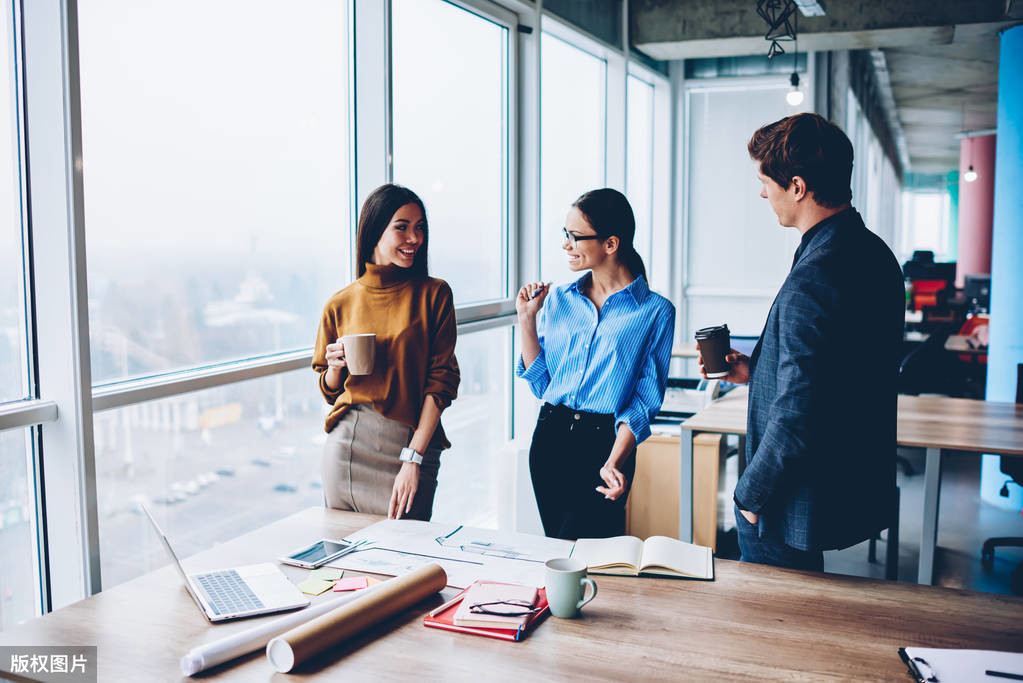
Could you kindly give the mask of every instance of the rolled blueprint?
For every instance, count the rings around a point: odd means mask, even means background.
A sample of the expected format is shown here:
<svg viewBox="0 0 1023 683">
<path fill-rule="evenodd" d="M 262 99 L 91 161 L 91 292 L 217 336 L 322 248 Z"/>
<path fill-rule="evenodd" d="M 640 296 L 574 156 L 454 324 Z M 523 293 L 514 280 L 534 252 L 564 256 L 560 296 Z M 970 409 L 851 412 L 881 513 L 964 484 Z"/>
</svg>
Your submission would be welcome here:
<svg viewBox="0 0 1023 683">
<path fill-rule="evenodd" d="M 385 620 L 444 589 L 447 579 L 445 572 L 438 564 L 432 563 L 405 575 L 391 579 L 377 585 L 372 593 L 364 592 L 352 601 L 301 625 L 271 640 L 267 646 L 267 657 L 276 671 L 286 673 L 302 662 L 373 625 Z"/>
<path fill-rule="evenodd" d="M 254 651 L 263 649 L 271 639 L 315 618 L 331 611 L 367 593 L 379 589 L 379 585 L 336 599 L 315 604 L 307 608 L 255 626 L 230 636 L 194 648 L 180 660 L 182 674 L 189 676 Z"/>
</svg>

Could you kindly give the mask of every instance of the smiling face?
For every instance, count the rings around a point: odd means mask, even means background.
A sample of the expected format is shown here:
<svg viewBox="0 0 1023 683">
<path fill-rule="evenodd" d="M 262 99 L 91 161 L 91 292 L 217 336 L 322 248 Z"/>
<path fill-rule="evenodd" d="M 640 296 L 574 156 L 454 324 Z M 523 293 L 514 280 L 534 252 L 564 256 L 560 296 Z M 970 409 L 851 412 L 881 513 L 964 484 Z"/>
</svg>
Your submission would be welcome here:
<svg viewBox="0 0 1023 683">
<path fill-rule="evenodd" d="M 394 265 L 404 268 L 409 268 L 413 265 L 416 253 L 425 241 L 425 222 L 422 211 L 416 203 L 408 203 L 395 212 L 381 236 L 373 252 L 373 263 L 377 265 Z"/>
<path fill-rule="evenodd" d="M 577 241 L 573 247 L 572 240 L 564 239 L 563 248 L 567 253 L 569 270 L 578 271 L 591 269 L 601 266 L 609 257 L 606 247 L 606 240 L 594 239 Z M 580 237 L 592 236 L 597 234 L 584 215 L 577 207 L 572 207 L 566 217 L 565 230 L 572 235 Z"/>
</svg>

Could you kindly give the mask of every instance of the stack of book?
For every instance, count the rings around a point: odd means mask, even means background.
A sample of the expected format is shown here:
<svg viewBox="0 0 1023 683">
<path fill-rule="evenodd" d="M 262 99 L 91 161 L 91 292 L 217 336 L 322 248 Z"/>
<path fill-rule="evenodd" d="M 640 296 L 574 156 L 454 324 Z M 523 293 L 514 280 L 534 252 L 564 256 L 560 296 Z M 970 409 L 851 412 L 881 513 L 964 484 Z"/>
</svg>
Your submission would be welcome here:
<svg viewBox="0 0 1023 683">
<path fill-rule="evenodd" d="M 424 619 L 425 626 L 513 641 L 518 641 L 537 623 L 545 617 L 549 610 L 545 589 L 519 585 L 477 581 L 466 588 L 453 599 L 430 613 Z M 521 611 L 513 605 L 503 609 L 501 603 L 509 602 L 533 605 L 534 611 L 529 614 L 514 616 L 489 613 L 479 613 L 471 610 L 472 605 L 490 605 L 487 611 Z"/>
</svg>

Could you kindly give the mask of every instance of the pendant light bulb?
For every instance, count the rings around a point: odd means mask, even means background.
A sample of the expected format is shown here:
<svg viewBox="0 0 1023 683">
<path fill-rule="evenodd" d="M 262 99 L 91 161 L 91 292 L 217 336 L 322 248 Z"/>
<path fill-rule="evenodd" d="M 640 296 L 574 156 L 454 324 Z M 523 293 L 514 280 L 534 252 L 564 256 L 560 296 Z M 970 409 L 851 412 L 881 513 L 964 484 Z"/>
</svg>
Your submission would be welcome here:
<svg viewBox="0 0 1023 683">
<path fill-rule="evenodd" d="M 791 88 L 786 95 L 786 100 L 789 105 L 794 107 L 803 103 L 804 95 L 799 86 L 800 86 L 799 77 L 797 72 L 792 72 L 790 79 Z"/>
<path fill-rule="evenodd" d="M 968 169 L 964 174 L 964 180 L 971 183 L 977 180 L 978 176 L 971 163 Z"/>
</svg>

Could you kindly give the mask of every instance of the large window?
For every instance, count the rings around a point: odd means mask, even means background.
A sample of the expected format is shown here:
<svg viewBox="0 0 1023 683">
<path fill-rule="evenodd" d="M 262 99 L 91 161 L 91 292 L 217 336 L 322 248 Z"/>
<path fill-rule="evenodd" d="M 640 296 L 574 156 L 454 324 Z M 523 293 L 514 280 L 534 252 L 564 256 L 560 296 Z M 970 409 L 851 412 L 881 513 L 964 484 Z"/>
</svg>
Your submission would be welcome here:
<svg viewBox="0 0 1023 683">
<path fill-rule="evenodd" d="M 83 145 L 92 374 L 96 384 L 312 345 L 323 301 L 349 281 L 350 236 L 346 3 L 316 0 L 286 10 L 271 0 L 156 0 L 144 3 L 95 0 L 79 6 Z"/>
<path fill-rule="evenodd" d="M 649 268 L 652 261 L 653 223 L 652 212 L 653 206 L 654 126 L 654 86 L 630 74 L 627 81 L 626 184 L 626 193 L 635 214 L 636 224 L 635 247 Z"/>
<path fill-rule="evenodd" d="M 28 429 L 0 431 L 0 559 L 0 631 L 38 614 L 38 563 L 36 517 L 34 506 L 34 492 L 32 430 Z"/>
<path fill-rule="evenodd" d="M 560 248 L 564 241 L 562 231 L 566 216 L 574 200 L 586 191 L 602 187 L 605 182 L 605 106 L 606 64 L 603 60 L 545 32 L 541 39 L 541 145 L 540 164 L 541 186 L 541 224 L 540 233 L 541 277 L 561 284 L 579 277 L 568 269 L 565 254 Z"/>
<path fill-rule="evenodd" d="M 509 437 L 511 362 L 511 326 L 458 336 L 456 352 L 461 374 L 459 396 L 442 415 L 443 425 L 453 447 L 442 454 L 433 514 L 433 520 L 493 528 L 497 526 L 499 487 L 509 486 L 510 482 L 497 480 L 496 456 Z"/>
<path fill-rule="evenodd" d="M 568 281 L 561 229 L 571 204 L 581 193 L 610 184 L 627 191 L 637 212 L 639 250 L 661 257 L 670 145 L 653 146 L 654 130 L 668 130 L 666 80 L 528 3 L 481 0 L 307 1 L 285 11 L 272 0 L 148 0 L 142 3 L 92 0 L 74 5 L 14 2 L 0 21 L 4 101 L 0 110 L 0 242 L 0 627 L 84 597 L 102 586 L 114 586 L 168 561 L 136 504 L 147 500 L 183 557 L 324 500 L 320 475 L 325 410 L 308 362 L 324 301 L 353 280 L 354 199 L 393 178 L 423 197 L 431 224 L 431 272 L 452 284 L 461 324 L 456 352 L 463 376 L 458 398 L 442 417 L 453 447 L 443 454 L 434 518 L 487 527 L 508 523 L 512 500 L 530 496 L 524 460 L 499 457 L 522 448 L 509 442 L 514 417 L 524 424 L 518 435 L 528 441 L 536 401 L 512 379 L 514 332 L 510 300 L 520 277 Z M 361 40 L 351 39 L 353 7 Z"/>
<path fill-rule="evenodd" d="M 0 402 L 27 397 L 29 391 L 27 354 L 22 235 L 22 198 L 19 111 L 16 85 L 19 81 L 16 68 L 14 33 L 10 5 L 0 21 L 0 124 L 0 201 Z"/>
<path fill-rule="evenodd" d="M 407 185 L 425 200 L 430 227 L 431 273 L 450 282 L 456 303 L 503 298 L 507 295 L 508 261 L 509 37 L 508 28 L 442 0 L 395 0 L 393 6 L 392 68 L 394 169 L 394 181 Z"/>
<path fill-rule="evenodd" d="M 138 501 L 147 501 L 157 514 L 180 557 L 185 557 L 312 505 L 323 504 L 319 463 L 325 436 L 323 424 L 326 409 L 312 371 L 306 369 L 97 413 L 94 422 L 102 572 L 104 589 L 167 563 L 168 558 L 138 507 Z"/>
<path fill-rule="evenodd" d="M 903 191 L 902 196 L 902 228 L 900 232 L 900 253 L 906 258 L 910 258 L 914 250 L 932 250 L 939 261 L 950 254 L 949 231 L 950 198 L 948 192 L 930 191 Z"/>
</svg>

